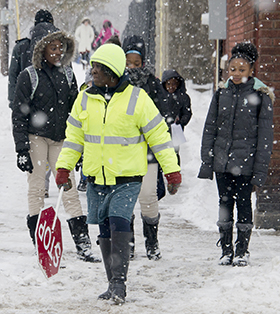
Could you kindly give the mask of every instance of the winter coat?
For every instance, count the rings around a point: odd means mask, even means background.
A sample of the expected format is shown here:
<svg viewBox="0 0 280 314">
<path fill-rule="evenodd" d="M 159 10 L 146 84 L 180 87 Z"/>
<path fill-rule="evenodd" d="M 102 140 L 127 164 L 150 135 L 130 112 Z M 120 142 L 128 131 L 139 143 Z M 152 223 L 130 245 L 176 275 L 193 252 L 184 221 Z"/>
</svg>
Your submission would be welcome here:
<svg viewBox="0 0 280 314">
<path fill-rule="evenodd" d="M 75 32 L 75 37 L 78 42 L 78 51 L 81 53 L 88 51 L 90 52 L 91 50 L 91 45 L 95 37 L 94 31 L 91 25 L 89 24 L 85 25 L 83 22 L 80 26 L 78 26 Z"/>
<path fill-rule="evenodd" d="M 147 141 L 159 161 L 165 173 L 180 171 L 167 126 L 162 117 L 150 98 L 144 90 L 131 85 L 127 80 L 123 81 L 121 76 L 121 81 L 113 93 L 109 91 L 110 99 L 102 90 L 93 86 L 79 93 L 67 122 L 66 138 L 55 168 L 73 169 L 82 152 L 83 154 L 83 171 L 86 176 L 94 177 L 96 185 L 116 185 L 116 178 L 128 179 L 128 177 L 143 176 L 147 173 Z"/>
<path fill-rule="evenodd" d="M 192 115 L 191 106 L 191 101 L 189 96 L 186 92 L 185 82 L 183 77 L 174 70 L 165 70 L 162 75 L 162 84 L 164 92 L 164 99 L 166 103 L 164 107 L 166 111 L 162 113 L 169 127 L 175 122 L 181 125 L 183 130 L 190 120 Z M 167 91 L 165 87 L 165 83 L 172 78 L 175 78 L 179 80 L 179 85 L 176 91 L 172 94 Z"/>
<path fill-rule="evenodd" d="M 48 138 L 55 141 L 62 141 L 65 137 L 66 122 L 77 94 L 77 83 L 73 72 L 69 64 L 74 54 L 75 48 L 73 38 L 58 30 L 52 24 L 48 23 L 49 25 L 48 29 L 44 28 L 46 37 L 42 35 L 42 39 L 35 45 L 32 62 L 36 71 L 38 84 L 32 98 L 32 86 L 28 68 L 21 72 L 19 76 L 15 94 L 14 105 L 12 116 L 13 126 L 13 133 L 17 152 L 30 149 L 28 135 L 32 134 Z M 63 44 L 65 51 L 60 67 L 55 66 L 51 68 L 44 62 L 44 51 L 48 43 L 56 39 L 60 40 Z M 65 75 L 65 71 L 72 73 L 72 80 L 68 82 L 69 75 Z"/>
<path fill-rule="evenodd" d="M 17 40 L 16 43 L 15 47 L 13 48 L 12 55 L 10 63 L 8 77 L 9 75 L 8 88 L 8 99 L 10 102 L 10 108 L 12 108 L 12 106 L 11 102 L 13 101 L 14 97 L 15 89 L 17 81 L 17 78 L 20 72 L 28 66 L 32 64 L 32 55 L 30 52 L 30 39 L 28 38 L 22 38 L 24 39 Z"/>
<path fill-rule="evenodd" d="M 94 49 L 98 48 L 99 46 L 104 44 L 111 36 L 115 35 L 119 36 L 120 34 L 121 33 L 112 26 L 111 27 L 105 28 L 103 27 L 100 32 L 98 36 L 95 40 L 92 46 L 93 46 Z M 106 20 L 102 23 L 104 24 L 107 20 Z"/>
<path fill-rule="evenodd" d="M 243 175 L 252 177 L 251 182 L 254 185 L 260 186 L 264 184 L 267 176 L 267 172 L 273 145 L 273 107 L 274 95 L 262 82 L 255 78 L 249 78 L 248 82 L 236 85 L 230 80 L 217 91 L 212 99 L 204 127 L 201 150 L 201 155 L 202 163 L 198 177 L 213 179 L 213 172 L 229 172 L 235 175 Z"/>
<path fill-rule="evenodd" d="M 159 79 L 154 76 L 151 72 L 148 67 L 141 67 L 143 68 L 138 68 L 126 69 L 129 75 L 129 79 L 131 84 L 138 87 L 143 88 L 153 101 L 157 108 L 163 117 L 166 111 L 165 107 L 164 98 L 164 93 L 162 85 Z M 157 163 L 157 161 L 151 150 L 149 148 L 148 155 L 148 163 Z"/>
<path fill-rule="evenodd" d="M 41 22 L 31 29 L 30 34 L 30 38 L 25 38 L 16 41 L 16 44 L 13 50 L 9 70 L 8 94 L 8 99 L 10 102 L 10 107 L 12 110 L 12 102 L 14 99 L 16 84 L 19 73 L 32 64 L 32 56 L 35 44 L 40 40 L 45 33 L 44 28 L 49 29 L 51 23 Z"/>
</svg>

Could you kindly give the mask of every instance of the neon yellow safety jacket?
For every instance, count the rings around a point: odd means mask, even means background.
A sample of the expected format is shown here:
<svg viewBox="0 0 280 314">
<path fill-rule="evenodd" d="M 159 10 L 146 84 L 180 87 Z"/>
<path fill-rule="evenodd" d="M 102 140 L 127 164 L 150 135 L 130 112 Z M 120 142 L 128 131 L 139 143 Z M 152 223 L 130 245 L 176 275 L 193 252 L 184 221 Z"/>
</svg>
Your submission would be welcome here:
<svg viewBox="0 0 280 314">
<path fill-rule="evenodd" d="M 67 122 L 66 137 L 63 147 L 55 167 L 72 170 L 83 152 L 83 172 L 85 176 L 95 177 L 95 183 L 101 185 L 116 185 L 116 177 L 125 177 L 144 176 L 147 171 L 147 143 L 148 143 L 165 174 L 181 171 L 177 163 L 177 159 L 166 123 L 151 99 L 144 90 L 131 85 L 126 80 L 115 92 L 108 103 L 105 98 L 94 86 L 79 93 Z"/>
</svg>

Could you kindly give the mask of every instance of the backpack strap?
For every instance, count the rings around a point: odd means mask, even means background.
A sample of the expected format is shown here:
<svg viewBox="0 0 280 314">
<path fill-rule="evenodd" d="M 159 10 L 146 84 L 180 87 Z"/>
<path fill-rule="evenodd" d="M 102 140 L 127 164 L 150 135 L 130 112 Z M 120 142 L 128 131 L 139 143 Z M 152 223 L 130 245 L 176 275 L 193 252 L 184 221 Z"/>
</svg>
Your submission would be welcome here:
<svg viewBox="0 0 280 314">
<path fill-rule="evenodd" d="M 31 92 L 30 99 L 32 100 L 34 96 L 34 94 L 38 85 L 39 81 L 38 75 L 36 70 L 33 65 L 30 66 L 26 68 L 26 69 L 29 74 L 30 78 L 31 86 Z"/>
<path fill-rule="evenodd" d="M 69 66 L 65 66 L 63 67 L 65 76 L 66 76 L 69 88 L 71 89 L 72 82 L 73 78 L 73 69 Z"/>
<path fill-rule="evenodd" d="M 26 69 L 29 74 L 30 78 L 31 86 L 31 93 L 30 97 L 31 101 L 34 97 L 34 94 L 36 90 L 39 83 L 39 80 L 37 72 L 33 65 L 30 66 L 26 68 Z M 65 66 L 64 68 L 63 66 L 64 73 L 66 77 L 68 84 L 69 88 L 71 89 L 72 82 L 73 78 L 73 71 L 71 67 L 69 66 Z"/>
</svg>

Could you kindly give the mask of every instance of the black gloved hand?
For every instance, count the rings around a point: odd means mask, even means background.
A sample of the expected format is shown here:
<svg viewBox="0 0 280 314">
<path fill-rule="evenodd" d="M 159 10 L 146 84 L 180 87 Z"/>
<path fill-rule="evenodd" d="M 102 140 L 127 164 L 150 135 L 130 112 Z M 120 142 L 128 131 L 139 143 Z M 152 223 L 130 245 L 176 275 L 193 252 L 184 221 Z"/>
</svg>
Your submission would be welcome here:
<svg viewBox="0 0 280 314">
<path fill-rule="evenodd" d="M 180 120 L 176 120 L 175 124 L 178 124 L 176 125 L 181 124 L 181 121 Z"/>
<path fill-rule="evenodd" d="M 83 155 L 81 155 L 81 156 L 77 163 L 76 162 L 75 170 L 78 171 L 79 171 L 79 168 L 82 167 L 83 159 Z"/>
<path fill-rule="evenodd" d="M 19 152 L 17 156 L 17 166 L 20 170 L 24 172 L 27 171 L 32 174 L 33 166 L 30 155 L 28 151 L 29 150 L 23 150 Z"/>
</svg>

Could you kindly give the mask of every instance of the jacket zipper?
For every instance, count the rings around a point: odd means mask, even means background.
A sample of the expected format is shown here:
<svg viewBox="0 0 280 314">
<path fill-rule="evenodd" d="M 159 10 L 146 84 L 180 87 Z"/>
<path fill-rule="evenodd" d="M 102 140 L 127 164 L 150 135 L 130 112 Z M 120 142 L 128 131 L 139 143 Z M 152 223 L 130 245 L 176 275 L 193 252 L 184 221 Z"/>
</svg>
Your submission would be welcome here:
<svg viewBox="0 0 280 314">
<path fill-rule="evenodd" d="M 106 119 L 107 109 L 108 104 L 106 100 L 106 95 L 108 91 L 108 86 L 106 86 L 105 95 L 105 101 L 104 106 L 105 104 L 105 110 L 103 120 L 103 131 L 104 133 L 105 124 Z M 103 159 L 103 154 L 102 157 L 102 173 L 104 180 L 104 185 L 106 185 L 106 180 L 104 168 Z M 104 138 L 104 134 L 103 132 L 103 140 Z M 104 146 L 104 141 L 102 145 Z M 103 153 L 103 150 L 102 151 Z"/>
</svg>

